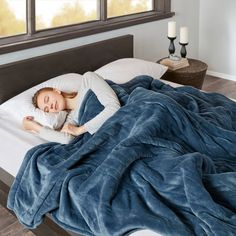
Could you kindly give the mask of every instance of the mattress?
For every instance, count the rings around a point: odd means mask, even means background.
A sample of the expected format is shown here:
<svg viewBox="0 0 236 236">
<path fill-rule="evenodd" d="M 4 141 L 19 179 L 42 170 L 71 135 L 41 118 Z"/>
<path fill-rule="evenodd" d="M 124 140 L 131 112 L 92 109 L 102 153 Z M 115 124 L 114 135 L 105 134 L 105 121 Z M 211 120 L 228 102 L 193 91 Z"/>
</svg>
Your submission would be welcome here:
<svg viewBox="0 0 236 236">
<path fill-rule="evenodd" d="M 4 111 L 2 111 L 0 105 L 0 138 L 1 142 L 0 147 L 1 152 L 0 153 L 0 167 L 5 170 L 13 176 L 16 177 L 18 171 L 25 155 L 28 150 L 33 147 L 39 144 L 46 142 L 46 141 L 33 134 L 26 132 L 22 129 L 20 124 L 15 120 L 11 118 L 10 114 L 8 114 Z"/>
</svg>

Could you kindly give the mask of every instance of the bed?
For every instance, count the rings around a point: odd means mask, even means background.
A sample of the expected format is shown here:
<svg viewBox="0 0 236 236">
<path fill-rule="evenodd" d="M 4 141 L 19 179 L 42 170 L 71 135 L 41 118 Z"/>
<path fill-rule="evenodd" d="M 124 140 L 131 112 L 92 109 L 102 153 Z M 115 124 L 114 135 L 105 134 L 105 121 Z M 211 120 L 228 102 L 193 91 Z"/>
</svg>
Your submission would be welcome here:
<svg viewBox="0 0 236 236">
<path fill-rule="evenodd" d="M 87 71 L 93 71 L 106 64 L 121 58 L 129 58 L 133 57 L 133 35 L 123 36 L 71 49 L 58 52 L 51 54 L 5 65 L 0 66 L 0 103 L 1 103 L 31 87 L 56 76 L 73 72 L 81 74 Z M 19 122 L 12 118 L 4 111 L 0 110 L 0 129 L 1 141 L 0 174 L 1 204 L 6 207 L 7 195 L 27 151 L 36 145 L 46 142 L 35 135 L 23 131 Z M 32 231 L 37 235 L 78 235 L 64 230 L 52 221 L 47 215 L 44 222 L 37 228 Z M 143 231 L 147 235 L 158 235 L 149 231 Z M 14 148 L 11 147 L 14 142 Z M 139 232 L 135 235 L 141 235 Z"/>
<path fill-rule="evenodd" d="M 183 87 L 170 83 L 171 86 L 158 80 L 154 81 L 150 76 L 142 76 L 124 86 L 112 84 L 113 88 L 129 106 L 124 106 L 119 111 L 120 116 L 115 116 L 109 120 L 118 124 L 125 113 L 133 120 L 134 128 L 130 128 L 128 123 L 124 119 L 122 124 L 131 129 L 130 137 L 116 145 L 115 139 L 109 137 L 121 137 L 126 130 L 116 126 L 109 129 L 112 123 L 106 122 L 105 127 L 112 132 L 100 131 L 91 139 L 86 136 L 78 140 L 85 143 L 85 148 L 79 149 L 80 155 L 85 156 L 91 152 L 91 157 L 97 153 L 93 149 L 95 144 L 99 149 L 97 158 L 95 163 L 100 161 L 106 167 L 106 171 L 95 166 L 95 170 L 99 175 L 94 175 L 87 163 L 82 161 L 85 171 L 86 181 L 88 176 L 93 176 L 92 181 L 100 181 L 97 185 L 91 182 L 91 192 L 86 196 L 87 186 L 80 182 L 86 192 L 79 193 L 82 202 L 86 203 L 88 195 L 90 197 L 91 209 L 100 214 L 97 210 L 96 199 L 91 198 L 96 191 L 103 193 L 101 204 L 107 204 L 106 194 L 113 196 L 113 190 L 121 186 L 121 192 L 117 192 L 118 198 L 108 199 L 108 204 L 117 209 L 117 228 L 109 216 L 109 209 L 105 205 L 101 214 L 107 224 L 105 229 L 106 235 L 121 235 L 125 234 L 140 235 L 159 235 L 153 231 L 174 235 L 208 235 L 234 235 L 236 231 L 235 212 L 235 159 L 235 134 L 234 136 L 236 104 L 220 94 L 205 94 L 198 90 L 191 87 Z M 34 85 L 53 77 L 61 74 L 74 72 L 82 74 L 87 71 L 93 71 L 109 62 L 122 58 L 133 57 L 133 38 L 130 34 L 116 38 L 60 52 L 7 65 L 0 67 L 0 98 L 2 102 Z M 23 160 L 26 151 L 36 145 L 45 142 L 37 137 L 25 132 L 20 129 L 20 124 L 16 122 L 5 112 L 0 112 L 1 121 L 0 130 L 2 137 L 0 167 L 1 204 L 6 205 L 7 194 L 22 162 L 33 166 L 37 160 L 29 155 Z M 60 150 L 66 155 L 77 147 L 77 140 L 69 146 L 58 146 L 48 143 L 42 144 L 40 148 L 55 148 L 56 152 L 52 156 L 43 158 L 43 162 L 63 161 L 53 173 L 59 176 L 60 168 L 64 168 L 63 159 L 57 159 Z M 62 229 L 47 215 L 46 219 L 34 232 L 38 235 L 77 235 Z M 51 196 L 58 189 L 55 183 L 55 189 L 49 191 L 46 199 L 37 199 L 42 202 L 43 208 L 36 200 L 37 209 L 27 210 L 26 214 L 41 214 L 40 209 L 54 207 Z M 68 190 L 75 195 L 78 182 L 72 177 L 78 171 L 72 157 L 67 163 L 72 162 L 69 177 L 62 181 L 72 184 Z M 109 160 L 103 160 L 105 151 L 109 149 L 109 145 L 113 145 L 113 151 L 123 157 L 127 156 L 131 172 L 125 172 L 124 179 L 122 172 L 127 163 L 120 160 L 115 154 L 110 156 Z M 69 208 L 64 205 L 55 213 L 54 217 L 64 211 L 72 222 L 76 217 L 72 213 L 75 208 Z M 132 210 L 129 218 L 118 218 L 122 213 L 119 209 L 123 200 L 126 206 Z M 81 208 L 81 213 L 88 216 L 85 221 L 84 230 L 89 222 L 93 228 L 97 228 L 96 222 L 89 218 L 90 210 Z M 139 136 L 140 128 L 144 123 L 147 128 L 147 132 Z M 87 102 L 93 102 L 93 97 L 90 93 L 83 109 L 86 111 Z M 21 168 L 19 178 L 15 180 L 16 186 L 22 179 L 23 169 Z M 36 176 L 37 185 L 46 179 Z M 159 116 L 159 110 L 164 111 L 159 120 L 152 120 Z M 174 122 L 178 126 L 169 125 L 168 120 Z M 67 199 L 67 195 L 62 194 L 60 199 Z M 152 136 L 152 132 L 158 132 L 158 136 Z M 108 147 L 101 146 L 107 140 Z M 82 231 L 89 235 L 94 235 L 89 231 Z M 113 168 L 114 162 L 120 170 Z M 154 128 L 150 123 L 157 121 Z M 100 184 L 107 191 L 101 191 Z M 135 115 L 143 114 L 136 120 Z M 129 149 L 130 144 L 134 145 L 134 149 Z M 118 176 L 123 181 L 119 185 Z M 168 137 L 174 133 L 174 139 Z M 31 149 L 33 154 L 38 149 Z M 47 169 L 43 164 L 42 171 Z M 23 178 L 23 182 L 27 183 L 27 179 Z M 41 222 L 41 218 L 37 219 L 37 223 Z M 208 156 L 214 160 L 214 165 Z M 127 228 L 121 226 L 127 223 Z M 130 108 L 134 113 L 129 114 Z M 136 145 L 140 137 L 141 142 Z M 55 175 L 48 176 L 55 179 Z M 103 179 L 104 175 L 110 179 Z M 142 230 L 133 232 L 137 228 Z M 102 230 L 99 235 L 104 235 Z M 24 191 L 24 187 L 18 191 Z M 182 211 L 178 211 L 179 205 Z M 159 191 L 155 190 L 158 185 Z M 133 183 L 135 179 L 135 190 Z"/>
</svg>

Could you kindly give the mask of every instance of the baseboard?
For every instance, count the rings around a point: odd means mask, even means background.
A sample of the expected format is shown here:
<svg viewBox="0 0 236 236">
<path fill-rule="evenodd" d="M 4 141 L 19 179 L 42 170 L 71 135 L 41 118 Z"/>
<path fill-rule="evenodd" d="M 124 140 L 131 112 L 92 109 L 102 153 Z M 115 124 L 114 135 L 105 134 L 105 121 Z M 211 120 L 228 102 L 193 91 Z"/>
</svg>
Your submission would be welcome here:
<svg viewBox="0 0 236 236">
<path fill-rule="evenodd" d="M 225 79 L 229 80 L 236 81 L 236 76 L 226 74 L 218 72 L 207 70 L 207 75 L 209 75 Z"/>
</svg>

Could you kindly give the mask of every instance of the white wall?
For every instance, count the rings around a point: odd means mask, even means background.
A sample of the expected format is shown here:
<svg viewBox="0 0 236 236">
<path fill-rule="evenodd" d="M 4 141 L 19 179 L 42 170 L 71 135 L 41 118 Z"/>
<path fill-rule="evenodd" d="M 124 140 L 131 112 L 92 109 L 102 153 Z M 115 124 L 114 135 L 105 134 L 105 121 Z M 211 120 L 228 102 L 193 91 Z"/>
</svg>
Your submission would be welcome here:
<svg viewBox="0 0 236 236">
<path fill-rule="evenodd" d="M 180 55 L 179 34 L 179 28 L 182 26 L 187 26 L 189 29 L 189 45 L 186 47 L 187 51 L 187 57 L 192 58 L 198 58 L 199 33 L 199 7 L 200 1 L 198 0 L 172 0 L 172 11 L 175 11 L 175 17 L 173 18 L 177 23 L 178 33 L 178 37 L 175 44 L 177 48 L 176 52 L 179 56 Z"/>
<path fill-rule="evenodd" d="M 208 71 L 208 75 L 209 74 L 236 81 L 236 29 L 236 0 L 200 0 L 200 6 L 199 29 L 199 58 L 206 62 L 209 66 Z"/>
<path fill-rule="evenodd" d="M 167 22 L 171 20 L 176 20 L 178 28 L 183 25 L 189 26 L 190 32 L 190 43 L 187 49 L 189 58 L 190 57 L 198 58 L 198 54 L 199 16 L 199 0 L 172 0 L 172 11 L 175 11 L 176 15 L 172 18 L 125 28 L 121 29 L 79 38 L 62 42 L 34 48 L 11 53 L 2 55 L 0 55 L 0 64 L 5 64 L 11 62 L 28 58 L 53 52 L 94 42 L 126 34 L 134 34 L 134 49 L 135 57 L 149 60 L 156 61 L 162 57 L 168 55 L 169 40 L 167 38 Z M 176 53 L 179 53 L 178 37 L 175 43 L 176 47 Z"/>
</svg>

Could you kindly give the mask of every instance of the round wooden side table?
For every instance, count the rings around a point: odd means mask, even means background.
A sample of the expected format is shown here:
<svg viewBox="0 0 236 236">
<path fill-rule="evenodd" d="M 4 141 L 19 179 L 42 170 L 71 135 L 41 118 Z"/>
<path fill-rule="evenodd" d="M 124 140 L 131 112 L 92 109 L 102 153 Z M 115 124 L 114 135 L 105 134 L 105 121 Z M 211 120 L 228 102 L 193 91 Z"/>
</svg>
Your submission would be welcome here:
<svg viewBox="0 0 236 236">
<path fill-rule="evenodd" d="M 161 77 L 161 79 L 185 85 L 189 85 L 195 87 L 199 89 L 201 89 L 203 84 L 207 69 L 207 64 L 199 60 L 193 59 L 188 58 L 189 66 L 184 68 L 179 69 L 174 71 L 168 69 L 165 74 Z M 160 63 L 161 59 L 156 63 Z"/>
</svg>

